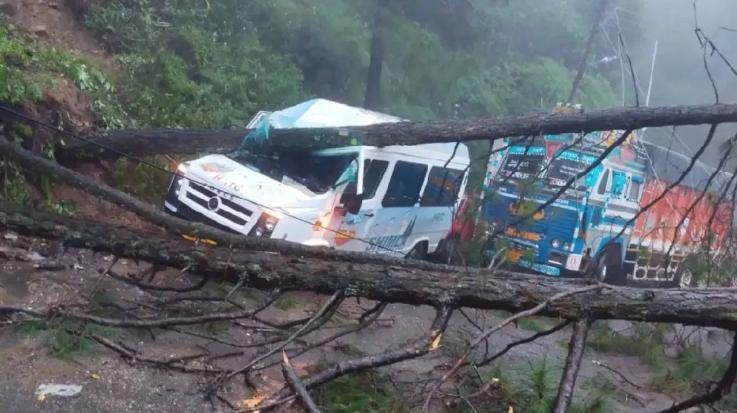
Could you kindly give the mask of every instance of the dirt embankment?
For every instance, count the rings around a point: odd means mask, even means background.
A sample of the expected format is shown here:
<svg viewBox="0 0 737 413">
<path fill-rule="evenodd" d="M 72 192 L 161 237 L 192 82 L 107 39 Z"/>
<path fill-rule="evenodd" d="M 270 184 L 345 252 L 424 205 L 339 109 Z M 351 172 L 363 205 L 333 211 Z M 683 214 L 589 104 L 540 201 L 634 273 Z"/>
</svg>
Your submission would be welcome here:
<svg viewBox="0 0 737 413">
<path fill-rule="evenodd" d="M 118 70 L 116 56 L 108 50 L 84 24 L 84 15 L 96 0 L 0 0 L 0 17 L 6 19 L 18 30 L 27 34 L 41 44 L 55 47 L 68 52 L 102 69 L 113 80 Z M 44 84 L 43 97 L 38 101 L 21 103 L 15 109 L 32 118 L 83 136 L 94 134 L 102 125 L 93 110 L 93 97 L 68 78 L 59 76 Z M 54 184 L 51 189 L 55 200 L 71 202 L 75 205 L 79 216 L 94 219 L 114 220 L 118 224 L 131 228 L 151 229 L 150 225 L 141 222 L 135 215 L 126 212 L 118 207 L 91 197 L 82 192 L 64 185 Z M 79 143 L 72 137 L 59 135 L 45 128 L 23 122 L 8 115 L 0 113 L 0 121 L 9 131 L 21 124 L 31 127 L 33 133 L 23 138 L 23 146 L 38 153 L 45 152 L 49 142 L 60 144 L 61 138 L 67 146 Z M 102 182 L 108 183 L 112 164 L 101 162 L 94 162 L 82 165 L 69 165 L 75 169 Z M 39 189 L 28 185 L 29 204 L 39 206 L 45 204 Z"/>
<path fill-rule="evenodd" d="M 107 52 L 103 44 L 96 39 L 94 35 L 85 28 L 80 19 L 92 2 L 85 0 L 0 0 L 0 5 L 5 4 L 5 8 L 12 20 L 18 27 L 47 42 L 58 45 L 78 55 L 101 65 L 110 72 L 115 71 L 114 56 Z"/>
<path fill-rule="evenodd" d="M 0 16 L 10 20 L 16 29 L 26 33 L 43 44 L 58 47 L 88 61 L 101 68 L 108 74 L 116 73 L 115 56 L 105 50 L 105 46 L 83 25 L 82 16 L 89 2 L 85 0 L 0 0 Z M 51 81 L 45 88 L 42 100 L 35 102 L 26 102 L 20 105 L 24 113 L 34 118 L 56 125 L 63 124 L 66 128 L 79 133 L 87 133 L 97 125 L 96 117 L 92 109 L 92 98 L 67 78 L 60 77 Z M 48 138 L 43 131 L 39 131 L 40 138 Z"/>
</svg>

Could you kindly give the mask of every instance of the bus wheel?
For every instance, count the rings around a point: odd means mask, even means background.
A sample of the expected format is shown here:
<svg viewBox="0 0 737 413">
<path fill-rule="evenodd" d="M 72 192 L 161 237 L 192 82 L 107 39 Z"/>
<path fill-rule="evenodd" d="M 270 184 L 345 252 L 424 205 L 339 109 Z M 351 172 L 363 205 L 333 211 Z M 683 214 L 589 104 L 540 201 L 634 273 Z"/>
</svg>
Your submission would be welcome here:
<svg viewBox="0 0 737 413">
<path fill-rule="evenodd" d="M 597 281 L 613 285 L 624 285 L 626 281 L 625 275 L 623 271 L 615 250 L 609 249 L 600 255 L 597 261 L 597 264 L 593 272 L 593 278 Z"/>
<path fill-rule="evenodd" d="M 419 242 L 412 248 L 406 256 L 406 258 L 410 259 L 419 260 L 425 260 L 427 257 L 427 248 L 425 242 Z"/>
</svg>

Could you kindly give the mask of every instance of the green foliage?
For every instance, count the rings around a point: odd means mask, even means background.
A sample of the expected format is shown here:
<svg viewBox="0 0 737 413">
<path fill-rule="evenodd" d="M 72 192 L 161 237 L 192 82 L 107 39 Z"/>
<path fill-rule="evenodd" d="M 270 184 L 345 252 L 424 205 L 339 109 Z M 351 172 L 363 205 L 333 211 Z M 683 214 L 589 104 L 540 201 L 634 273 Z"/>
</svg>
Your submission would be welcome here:
<svg viewBox="0 0 737 413">
<path fill-rule="evenodd" d="M 614 398 L 622 400 L 627 400 L 628 395 L 623 393 L 618 387 L 613 384 L 604 376 L 598 373 L 595 376 L 584 381 L 581 385 L 581 390 L 585 391 L 587 396 L 587 401 L 584 405 L 573 403 L 569 411 L 572 413 L 602 413 L 611 411 L 608 407 L 610 400 Z"/>
<path fill-rule="evenodd" d="M 154 204 L 161 204 L 166 194 L 166 189 L 171 180 L 171 175 L 163 170 L 159 169 L 155 169 L 145 164 L 135 163 L 124 158 L 120 158 L 115 163 L 112 169 L 112 182 L 115 187 Z M 168 168 L 161 158 L 148 158 L 147 161 L 163 168 Z"/>
<path fill-rule="evenodd" d="M 36 100 L 41 98 L 42 93 L 39 76 L 31 73 L 33 69 L 33 50 L 28 42 L 11 34 L 6 22 L 0 21 L 0 101 L 14 104 L 26 100 Z"/>
<path fill-rule="evenodd" d="M 708 250 L 707 245 L 705 245 L 697 251 L 687 256 L 684 264 L 686 268 L 692 272 L 693 286 L 718 286 L 729 287 L 733 285 L 735 279 L 735 275 L 733 270 L 737 264 L 737 258 L 728 252 L 721 255 L 719 260 L 715 260 L 713 255 Z"/>
<path fill-rule="evenodd" d="M 600 322 L 595 324 L 591 331 L 588 345 L 595 350 L 603 352 L 612 352 L 640 357 L 642 361 L 657 369 L 664 369 L 666 362 L 663 343 L 665 342 L 663 330 L 653 325 L 640 323 L 635 325 L 633 331 L 627 335 L 614 331 L 605 323 Z"/>
<path fill-rule="evenodd" d="M 16 332 L 31 336 L 41 336 L 48 347 L 52 356 L 62 359 L 70 360 L 79 355 L 88 353 L 94 349 L 97 345 L 96 341 L 89 336 L 94 335 L 105 337 L 114 337 L 119 334 L 118 330 L 108 327 L 66 319 L 54 319 L 50 320 L 30 320 L 22 322 L 16 326 Z"/>
<path fill-rule="evenodd" d="M 285 294 L 276 301 L 272 306 L 281 310 L 286 311 L 297 308 L 302 307 L 306 304 L 293 294 Z"/>
<path fill-rule="evenodd" d="M 170 1 L 116 0 L 102 7 L 94 8 L 87 20 L 88 25 L 104 35 L 122 54 L 121 60 L 124 70 L 123 99 L 130 114 L 145 126 L 215 127 L 242 126 L 251 114 L 260 109 L 280 107 L 301 98 L 301 73 L 287 56 L 264 47 L 256 34 L 244 28 L 251 26 L 242 24 L 237 32 L 218 25 L 244 6 L 231 2 L 218 2 L 214 8 L 205 8 L 205 3 L 184 0 Z"/>
<path fill-rule="evenodd" d="M 535 332 L 539 332 L 544 331 L 550 328 L 549 324 L 546 319 L 535 317 L 528 318 L 523 318 L 517 321 L 517 327 L 526 330 Z"/>
<path fill-rule="evenodd" d="M 458 264 L 476 266 L 480 266 L 482 263 L 482 254 L 485 249 L 486 241 L 481 237 L 477 237 L 469 240 L 460 240 L 457 245 L 457 254 L 461 259 L 459 262 L 458 258 L 454 258 L 454 263 Z"/>
<path fill-rule="evenodd" d="M 11 25 L 0 20 L 0 86 L 0 101 L 15 104 L 26 101 L 36 101 L 42 98 L 44 89 L 53 86 L 54 82 L 62 77 L 69 79 L 81 90 L 89 93 L 92 98 L 91 108 L 105 127 L 121 127 L 126 125 L 127 117 L 118 102 L 114 86 L 106 74 L 93 64 L 73 55 L 67 51 L 43 44 L 15 31 Z"/>
<path fill-rule="evenodd" d="M 322 387 L 316 391 L 316 402 L 323 407 L 324 411 L 328 413 L 353 413 L 357 412 L 368 413 L 401 413 L 410 411 L 399 399 L 380 387 L 375 381 L 375 377 L 369 374 L 359 374 L 357 375 L 344 376 Z"/>
<path fill-rule="evenodd" d="M 686 345 L 679 349 L 677 355 L 669 367 L 655 376 L 652 380 L 652 385 L 658 390 L 680 395 L 685 394 L 700 394 L 711 388 L 712 384 L 719 381 L 727 367 L 727 360 L 723 358 L 704 354 L 702 347 L 697 345 Z M 721 411 L 734 411 L 737 406 L 737 394 L 731 392 L 715 405 Z"/>
<path fill-rule="evenodd" d="M 507 366 L 495 368 L 489 379 L 494 378 L 498 380 L 498 399 L 484 406 L 485 411 L 506 411 L 508 406 L 512 406 L 517 411 L 528 413 L 546 413 L 552 410 L 560 377 L 560 368 L 550 363 L 544 356 L 543 358 L 520 366 Z M 607 401 L 611 394 L 603 388 L 601 391 L 591 392 L 584 403 L 573 403 L 568 411 L 579 413 L 601 413 L 606 412 Z"/>
<path fill-rule="evenodd" d="M 74 201 L 59 200 L 49 199 L 46 203 L 46 208 L 50 211 L 56 214 L 60 215 L 69 216 L 73 216 L 77 214 L 78 210 L 78 206 Z"/>
<path fill-rule="evenodd" d="M 654 374 L 650 384 L 657 390 L 680 395 L 702 393 L 706 387 L 720 379 L 727 366 L 726 360 L 722 358 L 704 354 L 702 346 L 687 344 L 679 348 L 676 356 L 672 358 L 665 357 L 664 349 L 668 341 L 665 336 L 664 326 L 645 324 L 636 324 L 634 329 L 630 335 L 625 335 L 613 331 L 605 324 L 598 323 L 594 326 L 588 343 L 590 347 L 598 351 L 614 352 L 638 357 L 654 369 Z M 719 403 L 728 411 L 732 411 L 737 404 L 737 396 L 731 394 Z"/>
<path fill-rule="evenodd" d="M 28 197 L 27 183 L 25 178 L 18 169 L 14 163 L 4 159 L 0 161 L 0 171 L 2 178 L 0 182 L 0 200 L 13 204 L 22 204 Z"/>
<path fill-rule="evenodd" d="M 306 96 L 301 91 L 358 105 L 363 102 L 375 3 L 356 0 L 264 0 L 244 6 L 236 0 L 202 2 L 191 0 L 112 0 L 92 9 L 85 22 L 122 54 L 124 98 L 130 113 L 144 125 L 217 127 L 242 124 L 256 109 L 282 107 Z M 429 2 L 424 11 L 405 1 L 390 4 L 383 32 L 385 51 L 382 83 L 384 110 L 414 119 L 483 116 L 550 108 L 569 94 L 575 66 L 589 26 L 586 2 L 551 1 L 542 6 L 527 0 L 519 2 L 470 2 L 463 10 L 451 9 L 441 1 Z M 614 94 L 602 72 L 584 76 L 579 100 L 590 107 L 612 103 Z M 444 27 L 441 17 L 451 15 L 458 21 L 466 21 L 464 26 Z"/>
<path fill-rule="evenodd" d="M 700 391 L 704 384 L 718 380 L 726 367 L 726 361 L 712 357 L 708 357 L 704 355 L 702 350 L 699 346 L 689 345 L 681 349 L 678 354 L 672 367 L 666 369 L 655 377 L 652 381 L 653 385 L 659 390 L 672 392 L 674 394 L 680 394 Z"/>
</svg>

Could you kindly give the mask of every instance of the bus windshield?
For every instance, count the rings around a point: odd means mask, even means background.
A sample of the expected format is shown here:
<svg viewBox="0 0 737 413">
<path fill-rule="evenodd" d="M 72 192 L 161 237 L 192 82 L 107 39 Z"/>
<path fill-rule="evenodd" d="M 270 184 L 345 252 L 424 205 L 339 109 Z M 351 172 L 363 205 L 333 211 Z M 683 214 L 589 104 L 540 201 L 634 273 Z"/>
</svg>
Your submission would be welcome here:
<svg viewBox="0 0 737 413">
<path fill-rule="evenodd" d="M 311 191 L 317 194 L 325 193 L 333 187 L 346 170 L 351 162 L 357 158 L 357 153 L 325 154 L 321 153 L 289 150 L 279 150 L 268 153 L 264 153 L 240 151 L 232 156 L 234 160 L 260 173 L 278 181 L 283 182 L 288 178 L 302 185 Z"/>
</svg>

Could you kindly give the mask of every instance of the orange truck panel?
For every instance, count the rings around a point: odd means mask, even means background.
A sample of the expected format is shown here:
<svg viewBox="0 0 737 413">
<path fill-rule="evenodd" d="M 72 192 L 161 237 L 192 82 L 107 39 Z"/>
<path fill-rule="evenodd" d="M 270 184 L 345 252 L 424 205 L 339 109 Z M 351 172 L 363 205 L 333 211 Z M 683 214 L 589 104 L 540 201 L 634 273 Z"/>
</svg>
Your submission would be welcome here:
<svg viewBox="0 0 737 413">
<path fill-rule="evenodd" d="M 719 195 L 714 196 L 685 186 L 676 186 L 663 196 L 662 195 L 670 183 L 651 177 L 646 183 L 640 204 L 642 209 L 654 201 L 654 205 L 640 215 L 636 221 L 633 236 L 633 242 L 639 241 L 643 246 L 649 246 L 656 250 L 667 250 L 675 240 L 674 250 L 692 251 L 702 246 L 710 245 L 713 252 L 718 250 L 722 247 L 731 227 L 732 213 L 730 204 L 725 202 L 715 205 Z M 701 197 L 695 207 L 691 206 Z M 683 223 L 679 226 L 684 216 Z"/>
</svg>

